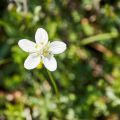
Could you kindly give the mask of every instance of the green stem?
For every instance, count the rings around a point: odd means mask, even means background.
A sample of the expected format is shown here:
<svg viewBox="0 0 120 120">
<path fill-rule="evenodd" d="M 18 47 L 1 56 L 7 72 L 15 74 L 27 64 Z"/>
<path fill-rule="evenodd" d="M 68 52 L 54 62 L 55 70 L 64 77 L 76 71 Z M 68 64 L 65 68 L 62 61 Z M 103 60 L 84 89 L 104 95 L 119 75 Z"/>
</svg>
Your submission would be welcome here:
<svg viewBox="0 0 120 120">
<path fill-rule="evenodd" d="M 59 117 L 61 117 L 61 112 L 60 101 L 60 97 L 59 93 L 58 88 L 52 75 L 50 71 L 47 70 L 48 75 L 54 88 L 55 94 L 56 92 L 57 100 L 57 104 L 59 111 Z"/>
<path fill-rule="evenodd" d="M 59 101 L 60 96 L 59 95 L 58 88 L 52 75 L 50 71 L 47 70 L 48 75 L 54 88 L 54 90 Z"/>
</svg>

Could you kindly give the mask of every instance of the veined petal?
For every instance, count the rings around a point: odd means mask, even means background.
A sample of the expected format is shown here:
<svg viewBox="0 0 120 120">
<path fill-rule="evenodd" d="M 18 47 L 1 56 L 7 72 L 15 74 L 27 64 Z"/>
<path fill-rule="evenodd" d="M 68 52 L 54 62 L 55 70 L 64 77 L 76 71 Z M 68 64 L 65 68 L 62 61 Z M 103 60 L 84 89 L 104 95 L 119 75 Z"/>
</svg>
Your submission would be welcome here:
<svg viewBox="0 0 120 120">
<path fill-rule="evenodd" d="M 40 56 L 35 53 L 31 53 L 33 54 L 30 54 L 27 58 L 24 63 L 24 67 L 29 70 L 36 68 L 39 64 L 41 59 Z"/>
<path fill-rule="evenodd" d="M 50 71 L 55 71 L 57 68 L 57 64 L 56 59 L 52 56 L 50 57 L 44 57 L 43 59 L 43 63 L 46 68 Z"/>
<path fill-rule="evenodd" d="M 47 30 L 45 30 L 42 28 L 38 28 L 35 34 L 35 40 L 37 44 L 40 44 L 45 45 L 48 41 L 48 35 L 46 31 Z"/>
<path fill-rule="evenodd" d="M 26 39 L 21 39 L 23 40 L 19 40 L 18 44 L 20 48 L 26 52 L 31 52 L 29 53 L 34 52 L 35 52 L 36 48 L 35 49 L 36 45 L 35 43 L 31 41 Z"/>
<path fill-rule="evenodd" d="M 53 41 L 55 42 L 51 42 L 50 45 L 50 51 L 54 54 L 59 54 L 65 51 L 66 49 L 66 44 L 64 42 L 58 41 Z"/>
</svg>

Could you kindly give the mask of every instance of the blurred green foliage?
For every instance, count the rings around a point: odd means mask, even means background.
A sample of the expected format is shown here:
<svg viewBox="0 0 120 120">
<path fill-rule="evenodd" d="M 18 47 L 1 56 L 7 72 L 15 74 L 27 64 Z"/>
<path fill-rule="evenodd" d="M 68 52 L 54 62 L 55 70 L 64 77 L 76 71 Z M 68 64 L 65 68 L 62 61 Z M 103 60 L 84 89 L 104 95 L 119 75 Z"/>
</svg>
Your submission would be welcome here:
<svg viewBox="0 0 120 120">
<path fill-rule="evenodd" d="M 120 37 L 119 33 L 120 29 L 120 0 L 27 0 L 1 0 L 0 5 L 0 120 L 120 120 Z M 67 49 L 66 52 L 56 57 L 58 62 L 58 69 L 54 72 L 52 74 L 58 87 L 60 95 L 60 107 L 57 106 L 57 99 L 47 73 L 45 69 L 37 69 L 29 71 L 23 68 L 23 64 L 27 54 L 20 49 L 17 44 L 20 39 L 26 38 L 34 41 L 34 36 L 35 32 L 38 27 L 42 27 L 48 31 L 50 41 L 58 40 L 64 41 L 67 45 Z"/>
</svg>

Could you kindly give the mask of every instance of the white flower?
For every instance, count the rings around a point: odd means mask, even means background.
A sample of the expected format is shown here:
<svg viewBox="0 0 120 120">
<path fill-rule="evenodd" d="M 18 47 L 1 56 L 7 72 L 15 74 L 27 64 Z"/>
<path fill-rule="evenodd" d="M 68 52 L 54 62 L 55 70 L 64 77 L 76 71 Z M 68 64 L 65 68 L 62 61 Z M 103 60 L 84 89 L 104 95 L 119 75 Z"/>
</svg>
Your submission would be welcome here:
<svg viewBox="0 0 120 120">
<path fill-rule="evenodd" d="M 26 52 L 30 53 L 29 54 L 29 55 L 25 61 L 24 63 L 24 67 L 29 70 L 36 68 L 40 63 L 41 61 L 47 69 L 51 71 L 55 71 L 57 67 L 57 63 L 55 57 L 54 59 L 54 54 L 58 54 L 64 52 L 66 49 L 66 45 L 65 43 L 60 41 L 48 42 L 48 35 L 46 31 L 42 28 L 38 28 L 35 34 L 35 39 L 36 43 L 33 42 L 26 39 L 21 39 L 18 43 L 19 47 Z"/>
</svg>

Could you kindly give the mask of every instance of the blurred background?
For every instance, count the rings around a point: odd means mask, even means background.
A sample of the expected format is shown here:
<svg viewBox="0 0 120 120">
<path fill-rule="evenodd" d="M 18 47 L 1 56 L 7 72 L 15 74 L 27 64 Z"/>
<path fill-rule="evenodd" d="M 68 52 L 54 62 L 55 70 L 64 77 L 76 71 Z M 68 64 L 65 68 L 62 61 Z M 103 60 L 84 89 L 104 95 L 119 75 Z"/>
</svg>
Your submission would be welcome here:
<svg viewBox="0 0 120 120">
<path fill-rule="evenodd" d="M 0 120 L 120 120 L 120 37 L 119 33 L 120 29 L 120 0 L 0 0 Z M 45 68 L 40 69 L 36 69 L 29 71 L 24 68 L 23 64 L 28 54 L 22 51 L 18 46 L 18 41 L 23 38 L 29 39 L 33 41 L 37 27 L 42 27 L 48 31 L 50 41 L 59 40 L 65 42 L 67 45 L 67 49 L 64 53 L 57 56 L 56 57 L 58 63 L 58 67 L 56 71 L 52 73 L 59 90 L 60 96 L 60 106 L 57 105 L 57 98 L 52 85 Z"/>
</svg>

